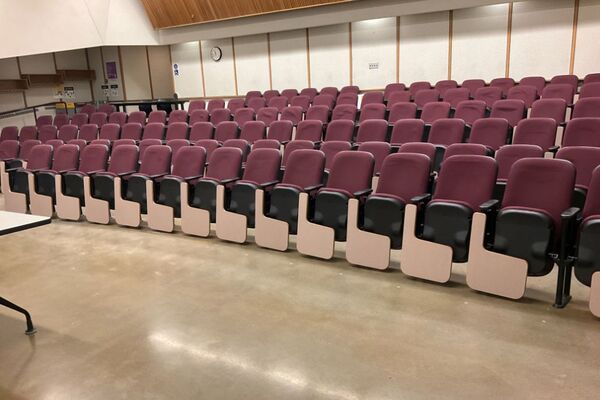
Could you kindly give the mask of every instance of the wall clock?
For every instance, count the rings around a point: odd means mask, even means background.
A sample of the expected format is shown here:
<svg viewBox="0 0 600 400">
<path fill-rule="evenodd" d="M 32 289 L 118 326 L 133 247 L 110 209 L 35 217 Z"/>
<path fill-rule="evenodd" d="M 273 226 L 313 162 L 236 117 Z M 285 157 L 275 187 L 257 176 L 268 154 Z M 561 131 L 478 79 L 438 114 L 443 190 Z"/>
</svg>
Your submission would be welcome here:
<svg viewBox="0 0 600 400">
<path fill-rule="evenodd" d="M 222 51 L 220 47 L 213 47 L 210 51 L 210 55 L 212 60 L 216 62 L 220 61 L 222 57 Z"/>
</svg>

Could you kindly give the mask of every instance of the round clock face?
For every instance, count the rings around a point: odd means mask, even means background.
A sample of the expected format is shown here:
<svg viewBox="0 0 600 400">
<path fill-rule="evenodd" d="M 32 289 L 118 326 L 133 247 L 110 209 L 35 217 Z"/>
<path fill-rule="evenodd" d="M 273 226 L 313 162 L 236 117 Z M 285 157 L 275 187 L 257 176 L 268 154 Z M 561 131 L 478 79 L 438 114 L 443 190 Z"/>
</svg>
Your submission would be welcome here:
<svg viewBox="0 0 600 400">
<path fill-rule="evenodd" d="M 222 50 L 219 48 L 221 47 L 213 47 L 210 51 L 210 55 L 212 60 L 216 62 L 217 61 L 219 61 L 222 57 Z"/>
</svg>

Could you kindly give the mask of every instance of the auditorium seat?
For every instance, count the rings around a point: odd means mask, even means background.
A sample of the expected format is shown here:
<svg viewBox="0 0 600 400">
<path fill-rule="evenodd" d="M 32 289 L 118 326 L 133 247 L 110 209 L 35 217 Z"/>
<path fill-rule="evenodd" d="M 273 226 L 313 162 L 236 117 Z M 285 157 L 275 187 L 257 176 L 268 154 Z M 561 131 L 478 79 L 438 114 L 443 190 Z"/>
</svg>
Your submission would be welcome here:
<svg viewBox="0 0 600 400">
<path fill-rule="evenodd" d="M 252 145 L 258 140 L 266 138 L 266 126 L 263 122 L 259 121 L 250 121 L 241 127 L 239 138 L 246 141 Z"/>
<path fill-rule="evenodd" d="M 572 201 L 572 206 L 583 209 L 584 207 L 586 196 L 592 177 L 592 173 L 600 164 L 600 148 L 596 147 L 580 146 L 571 146 L 560 149 L 556 154 L 555 158 L 569 161 L 575 166 L 576 172 L 575 186 Z"/>
<path fill-rule="evenodd" d="M 187 110 L 189 114 L 197 110 L 205 110 L 206 108 L 206 102 L 203 100 L 191 100 L 188 106 L 188 110 Z"/>
<path fill-rule="evenodd" d="M 267 90 L 263 93 L 263 97 L 266 103 L 268 103 L 271 99 L 272 98 L 279 96 L 280 96 L 280 94 L 278 90 Z"/>
<path fill-rule="evenodd" d="M 5 161 L 10 160 L 17 159 L 19 154 L 20 146 L 19 142 L 16 140 L 5 140 L 0 142 L 0 161 Z"/>
<path fill-rule="evenodd" d="M 271 190 L 274 185 L 279 182 L 279 177 L 281 162 L 281 154 L 279 150 L 271 149 L 258 149 L 251 152 L 245 165 L 242 179 L 235 182 L 229 187 L 221 185 L 217 186 L 216 213 L 216 234 L 219 239 L 240 243 L 246 242 L 247 228 L 255 228 L 255 191 L 260 190 Z"/>
<path fill-rule="evenodd" d="M 370 153 L 359 151 L 342 151 L 335 156 L 329 175 L 326 186 L 319 189 L 315 197 L 314 210 L 309 213 L 308 206 L 308 195 L 304 193 L 300 194 L 298 217 L 297 250 L 302 254 L 325 259 L 333 258 L 335 241 L 345 241 L 348 209 L 348 201 L 353 198 L 363 200 L 371 191 L 371 181 L 374 165 L 374 158 Z M 326 142 L 329 144 L 337 142 Z"/>
<path fill-rule="evenodd" d="M 600 147 L 600 118 L 576 118 L 568 122 L 563 135 L 562 144 L 563 147 L 572 146 L 583 146 Z"/>
<path fill-rule="evenodd" d="M 311 103 L 311 98 L 307 96 L 303 95 L 297 95 L 299 96 L 295 96 L 291 99 L 290 104 L 292 106 L 301 107 L 302 111 L 302 112 L 306 112 Z"/>
<path fill-rule="evenodd" d="M 430 161 L 430 170 L 433 171 L 433 162 L 435 155 L 436 149 L 435 145 L 430 143 L 414 142 L 410 142 L 402 144 L 398 147 L 397 153 L 403 154 L 405 153 L 422 154 L 428 157 Z"/>
<path fill-rule="evenodd" d="M 574 93 L 577 93 L 579 78 L 575 75 L 558 75 L 553 77 L 552 77 L 550 81 L 550 84 L 566 84 L 570 85 L 573 89 Z"/>
<path fill-rule="evenodd" d="M 19 135 L 19 130 L 17 126 L 7 126 L 3 127 L 0 133 L 0 142 L 6 141 L 9 140 L 14 141 L 12 140 L 18 141 Z"/>
<path fill-rule="evenodd" d="M 85 104 L 79 109 L 79 113 L 83 113 L 88 115 L 89 116 L 95 112 L 97 111 L 95 105 L 91 104 Z"/>
<path fill-rule="evenodd" d="M 429 125 L 439 119 L 445 118 L 449 118 L 450 114 L 450 103 L 436 101 L 438 102 L 431 102 L 424 105 L 420 117 L 425 123 Z M 421 91 L 417 94 L 422 93 Z"/>
<path fill-rule="evenodd" d="M 333 108 L 335 104 L 335 98 L 329 94 L 324 94 L 322 93 L 314 97 L 312 104 L 312 106 L 326 106 L 329 110 L 333 109 Z"/>
<path fill-rule="evenodd" d="M 387 141 L 388 131 L 388 123 L 383 119 L 367 119 L 360 124 L 357 134 L 355 142 L 359 144 L 365 142 L 370 142 L 374 141 L 383 142 Z M 329 133 L 329 126 L 328 131 Z"/>
<path fill-rule="evenodd" d="M 388 102 L 390 97 L 392 93 L 398 92 L 402 92 L 406 91 L 406 87 L 405 84 L 401 83 L 389 83 L 391 84 L 387 84 L 384 90 L 384 101 Z"/>
<path fill-rule="evenodd" d="M 468 89 L 471 97 L 474 97 L 477 90 L 486 86 L 485 80 L 481 79 L 467 79 L 469 80 L 464 80 L 461 85 L 461 88 L 465 88 Z"/>
<path fill-rule="evenodd" d="M 327 94 L 325 95 L 329 95 L 333 98 L 334 102 L 337 98 L 339 93 L 337 88 L 335 87 L 323 87 L 320 91 L 319 95 Z"/>
<path fill-rule="evenodd" d="M 340 94 L 345 93 L 353 93 L 358 95 L 360 89 L 358 86 L 354 85 L 350 85 L 346 86 L 343 86 L 340 90 Z"/>
<path fill-rule="evenodd" d="M 147 139 L 143 139 L 143 140 L 139 142 L 139 161 L 142 162 L 144 158 L 146 151 L 149 147 L 154 146 L 162 145 L 163 141 L 161 139 L 153 138 L 149 138 Z"/>
<path fill-rule="evenodd" d="M 410 92 L 406 91 L 398 91 L 396 92 L 392 92 L 389 96 L 387 100 L 387 109 L 391 109 L 395 104 L 400 103 L 409 103 L 411 100 L 411 96 Z"/>
<path fill-rule="evenodd" d="M 185 110 L 173 110 L 169 115 L 168 121 L 168 125 L 170 125 L 173 123 L 182 123 L 180 122 L 187 123 L 188 121 L 188 112 Z"/>
<path fill-rule="evenodd" d="M 477 205 L 479 211 L 473 216 L 472 231 L 467 268 L 467 282 L 470 287 L 479 291 L 518 300 L 525 294 L 527 276 L 544 276 L 552 272 L 556 258 L 553 254 L 561 252 L 560 240 L 569 224 L 568 219 L 575 217 L 576 212 L 569 210 L 575 181 L 575 168 L 571 163 L 564 160 L 527 158 L 515 162 L 510 171 L 501 207 L 497 201 Z M 562 264 L 559 269 L 559 283 L 566 272 Z M 557 298 L 556 306 L 563 306 L 561 299 Z"/>
<path fill-rule="evenodd" d="M 284 144 L 288 142 L 292 139 L 293 129 L 293 124 L 289 121 L 273 121 L 269 127 L 268 126 L 267 138 L 277 140 L 279 143 Z"/>
<path fill-rule="evenodd" d="M 48 126 L 48 125 L 52 126 L 53 119 L 51 115 L 43 115 L 36 118 L 36 125 L 38 128 L 38 129 L 44 126 Z"/>
<path fill-rule="evenodd" d="M 36 139 L 31 139 L 33 140 L 28 140 L 24 142 L 19 142 L 20 144 L 19 159 L 23 161 L 28 162 L 31 151 L 36 145 L 40 145 L 41 143 L 40 141 Z"/>
<path fill-rule="evenodd" d="M 433 122 L 428 137 L 427 142 L 434 144 L 436 147 L 436 156 L 432 161 L 434 165 L 434 170 L 438 172 L 446 147 L 455 143 L 461 143 L 464 141 L 465 131 L 465 124 L 462 120 L 454 118 L 446 118 L 444 119 L 439 119 Z"/>
<path fill-rule="evenodd" d="M 142 140 L 151 139 L 157 139 L 162 141 L 164 139 L 165 127 L 164 123 L 154 122 L 149 122 L 144 128 L 142 136 Z"/>
<path fill-rule="evenodd" d="M 116 107 L 112 104 L 108 103 L 103 103 L 98 106 L 98 112 L 104 113 L 108 116 L 112 114 L 112 113 L 116 111 Z"/>
<path fill-rule="evenodd" d="M 179 151 L 183 148 L 188 147 L 191 145 L 190 141 L 186 139 L 170 139 L 172 140 L 167 140 L 165 144 L 169 147 L 171 148 L 172 159 L 175 159 L 174 158 Z"/>
<path fill-rule="evenodd" d="M 248 108 L 252 109 L 257 113 L 262 109 L 266 107 L 266 99 L 262 97 L 256 97 L 249 99 L 246 104 Z"/>
<path fill-rule="evenodd" d="M 271 107 L 266 107 L 259 109 L 256 116 L 256 120 L 264 122 L 268 127 L 275 121 L 277 121 L 278 117 L 278 112 L 277 108 Z"/>
<path fill-rule="evenodd" d="M 207 110 L 212 116 L 213 111 L 217 109 L 221 109 L 225 108 L 225 101 L 222 99 L 210 99 L 207 105 Z"/>
<path fill-rule="evenodd" d="M 352 144 L 348 142 L 342 141 L 331 141 L 327 142 L 322 142 L 320 149 L 325 155 L 326 160 L 325 165 L 325 169 L 328 174 L 333 165 L 336 157 L 339 153 L 346 151 L 350 151 L 352 148 Z"/>
<path fill-rule="evenodd" d="M 430 90 L 431 86 L 430 82 L 426 81 L 418 81 L 410 84 L 409 88 L 409 92 L 412 97 L 414 98 L 414 97 L 419 91 L 424 90 Z"/>
<path fill-rule="evenodd" d="M 206 162 L 209 163 L 211 159 L 213 152 L 217 149 L 221 147 L 220 143 L 217 141 L 213 139 L 202 139 L 192 143 L 196 146 L 203 147 L 206 151 Z"/>
<path fill-rule="evenodd" d="M 381 92 L 375 91 L 377 92 L 368 92 L 364 94 L 361 100 L 360 109 L 361 107 L 361 111 L 365 105 L 372 104 L 383 104 L 384 102 L 383 93 Z"/>
<path fill-rule="evenodd" d="M 255 117 L 255 113 L 253 109 L 249 108 L 238 108 L 234 113 L 233 121 L 237 122 L 240 127 L 243 127 L 245 123 L 249 122 L 250 121 L 254 121 Z"/>
<path fill-rule="evenodd" d="M 65 124 L 60 127 L 58 131 L 57 138 L 64 141 L 64 142 L 68 142 L 72 140 L 77 139 L 78 135 L 78 126 L 69 124 Z"/>
<path fill-rule="evenodd" d="M 127 121 L 128 115 L 124 112 L 111 112 L 113 113 L 109 114 L 108 123 L 114 123 L 120 125 L 118 126 L 123 126 Z"/>
<path fill-rule="evenodd" d="M 552 99 L 542 98 L 542 99 L 535 101 L 532 106 L 529 118 L 553 118 L 559 126 L 565 123 L 567 105 L 566 101 L 562 99 Z"/>
<path fill-rule="evenodd" d="M 199 122 L 208 122 L 210 118 L 210 116 L 207 110 L 202 109 L 198 109 L 193 111 L 189 114 L 189 125 L 192 126 L 196 123 Z"/>
<path fill-rule="evenodd" d="M 470 91 L 466 88 L 451 88 L 446 91 L 442 96 L 442 100 L 449 103 L 452 108 L 456 108 L 460 102 L 470 100 Z"/>
<path fill-rule="evenodd" d="M 440 99 L 440 92 L 436 89 L 423 89 L 425 90 L 420 90 L 413 95 L 414 102 L 419 108 L 423 108 L 426 104 L 434 102 L 438 102 Z"/>
<path fill-rule="evenodd" d="M 270 99 L 267 103 L 268 107 L 273 107 L 277 109 L 279 113 L 280 112 L 286 107 L 287 107 L 289 102 L 288 97 L 284 96 L 275 96 Z"/>
<path fill-rule="evenodd" d="M 190 130 L 189 137 L 190 141 L 195 142 L 199 140 L 206 139 L 212 139 L 214 136 L 214 132 L 215 128 L 213 124 L 209 122 L 197 122 L 192 125 Z"/>
<path fill-rule="evenodd" d="M 282 163 L 282 170 L 286 168 L 288 160 L 295 151 L 300 150 L 311 150 L 315 149 L 315 142 L 308 140 L 300 140 L 296 139 L 296 140 L 291 141 L 285 146 L 283 154 Z"/>
<path fill-rule="evenodd" d="M 454 80 L 441 80 L 436 83 L 434 87 L 439 93 L 442 98 L 448 90 L 458 88 L 458 83 Z"/>
<path fill-rule="evenodd" d="M 287 97 L 289 103 L 290 101 L 291 103 L 292 98 L 299 95 L 297 89 L 289 88 L 291 89 L 286 89 L 282 90 L 281 95 L 282 96 Z"/>
<path fill-rule="evenodd" d="M 338 120 L 332 121 L 327 125 L 324 141 L 340 141 L 351 142 L 353 138 L 354 134 L 355 126 L 353 122 L 349 120 Z M 387 122 L 386 124 L 386 131 L 387 129 Z"/>
<path fill-rule="evenodd" d="M 579 99 L 587 98 L 592 97 L 600 97 L 600 82 L 595 82 L 597 83 L 588 83 L 583 85 L 580 89 Z"/>
<path fill-rule="evenodd" d="M 502 97 L 506 97 L 510 89 L 515 86 L 516 83 L 515 83 L 514 79 L 510 78 L 494 78 L 496 79 L 492 79 L 490 83 L 490 87 L 497 87 L 501 89 L 502 91 Z"/>
<path fill-rule="evenodd" d="M 526 112 L 525 103 L 521 100 L 512 99 L 514 100 L 505 99 L 507 100 L 500 100 L 496 101 L 492 107 L 490 114 L 490 118 L 505 118 L 508 122 L 511 127 L 516 126 L 518 122 L 526 117 Z"/>
<path fill-rule="evenodd" d="M 488 156 L 492 155 L 490 149 L 486 146 L 482 144 L 472 143 L 455 143 L 448 146 L 445 151 L 443 157 L 442 161 L 442 165 L 445 160 L 453 156 L 461 155 L 469 155 Z"/>
<path fill-rule="evenodd" d="M 347 92 L 345 93 L 340 93 L 336 101 L 336 107 L 342 105 L 352 105 L 356 107 L 358 104 L 358 95 L 355 93 L 351 92 Z"/>
<path fill-rule="evenodd" d="M 315 88 L 305 88 L 300 91 L 300 95 L 303 96 L 307 96 L 309 99 L 311 103 L 318 94 L 318 90 Z"/>
<path fill-rule="evenodd" d="M 388 121 L 391 125 L 398 121 L 406 119 L 412 119 L 416 118 L 417 112 L 417 105 L 414 103 L 403 102 L 399 102 L 392 105 L 389 111 L 388 117 Z"/>
<path fill-rule="evenodd" d="M 479 100 L 484 102 L 488 108 L 492 107 L 496 101 L 502 100 L 502 89 L 499 87 L 484 87 L 476 90 L 474 96 L 474 100 Z"/>
<path fill-rule="evenodd" d="M 298 106 L 289 106 L 282 109 L 280 117 L 280 120 L 286 120 L 291 122 L 295 125 L 297 125 L 302 119 L 303 113 L 303 111 L 302 107 Z"/>
<path fill-rule="evenodd" d="M 344 104 L 340 105 L 336 105 L 331 115 L 331 120 L 345 119 L 353 121 L 356 121 L 357 109 L 355 105 L 349 104 Z"/>
<path fill-rule="evenodd" d="M 359 123 L 362 123 L 367 120 L 372 119 L 379 119 L 384 120 L 386 115 L 386 106 L 382 103 L 370 103 L 361 108 L 359 118 Z"/>
<path fill-rule="evenodd" d="M 32 125 L 24 125 L 26 126 L 22 126 L 19 132 L 18 140 L 22 143 L 28 140 L 37 140 L 38 136 L 38 130 L 36 126 Z"/>
<path fill-rule="evenodd" d="M 510 142 L 510 128 L 507 120 L 503 118 L 484 118 L 475 121 L 471 127 L 471 129 L 468 141 L 469 143 L 485 145 L 494 152 Z"/>
<path fill-rule="evenodd" d="M 592 73 L 588 74 L 584 77 L 583 84 L 600 82 L 600 73 Z"/>
<path fill-rule="evenodd" d="M 399 146 L 405 143 L 416 142 L 421 142 L 424 140 L 425 130 L 425 123 L 419 119 L 402 119 L 404 120 L 399 120 L 394 123 L 391 134 L 390 143 L 394 146 Z"/>
<path fill-rule="evenodd" d="M 366 141 L 359 144 L 357 151 L 367 152 L 373 155 L 374 159 L 373 176 L 379 175 L 382 165 L 386 157 L 390 154 L 392 150 L 391 146 L 388 142 L 382 141 Z M 376 187 L 376 181 L 372 186 Z"/>
<path fill-rule="evenodd" d="M 121 128 L 118 124 L 114 123 L 107 123 L 102 126 L 99 133 L 98 139 L 104 140 L 108 140 L 109 143 L 119 139 L 120 135 Z"/>
<path fill-rule="evenodd" d="M 310 194 L 321 187 L 325 162 L 325 155 L 321 151 L 309 149 L 300 149 L 289 155 L 281 183 L 276 184 L 270 192 L 259 189 L 256 193 L 257 201 L 255 215 L 255 239 L 258 246 L 281 251 L 285 251 L 289 244 L 289 234 L 297 234 L 298 213 L 300 192 Z"/>
<path fill-rule="evenodd" d="M 562 99 L 566 102 L 568 106 L 572 105 L 574 101 L 575 90 L 574 90 L 572 85 L 566 84 L 548 84 L 544 89 L 541 96 L 542 99 Z"/>
<path fill-rule="evenodd" d="M 600 118 L 600 98 L 593 97 L 591 98 L 581 98 L 575 103 L 571 119 L 586 117 L 591 117 Z"/>
<path fill-rule="evenodd" d="M 495 157 L 498 167 L 497 181 L 495 186 L 493 198 L 501 202 L 503 197 L 506 186 L 506 182 L 513 164 L 517 161 L 524 158 L 544 158 L 544 151 L 540 146 L 528 144 L 513 144 L 511 145 L 503 146 L 495 153 Z"/>
<path fill-rule="evenodd" d="M 69 124 L 69 118 L 68 114 L 64 113 L 57 113 L 54 117 L 52 125 L 56 126 L 59 130 L 63 125 L 65 125 Z"/>
<path fill-rule="evenodd" d="M 480 205 L 492 198 L 497 172 L 496 161 L 490 157 L 473 155 L 459 155 L 445 159 L 439 174 L 431 201 L 427 202 L 428 197 L 424 197 L 417 202 L 406 206 L 403 236 L 403 261 L 400 268 L 406 275 L 441 283 L 450 281 L 453 262 L 466 262 L 469 252 L 469 238 L 471 231 L 471 220 L 473 213 L 479 209 Z M 423 221 L 422 225 L 416 221 Z"/>
<path fill-rule="evenodd" d="M 42 143 L 50 145 L 54 148 L 55 151 L 58 147 L 64 145 L 64 141 L 63 141 L 59 139 L 50 139 Z"/>
<path fill-rule="evenodd" d="M 541 94 L 546 85 L 546 80 L 544 77 L 538 76 L 529 76 L 527 77 L 521 78 L 519 82 L 519 86 L 532 86 L 536 88 L 538 95 Z"/>
<path fill-rule="evenodd" d="M 71 120 L 71 123 L 80 127 L 85 124 L 87 124 L 89 119 L 89 115 L 86 113 L 78 113 L 74 114 Z"/>
<path fill-rule="evenodd" d="M 97 125 L 100 129 L 106 122 L 107 124 L 107 115 L 109 114 L 102 112 L 95 112 L 90 116 L 89 121 L 90 124 L 94 124 Z"/>
<path fill-rule="evenodd" d="M 229 139 L 236 139 L 239 137 L 240 129 L 239 125 L 233 121 L 225 121 L 216 125 L 214 138 L 221 143 Z"/>
<path fill-rule="evenodd" d="M 40 127 L 38 127 L 38 139 L 43 143 L 45 143 L 50 140 L 57 139 L 57 129 L 55 126 L 51 125 L 44 125 Z"/>
<path fill-rule="evenodd" d="M 210 122 L 211 122 L 216 126 L 220 123 L 224 121 L 231 121 L 232 119 L 232 115 L 230 110 L 226 108 L 214 108 L 210 113 Z"/>
<path fill-rule="evenodd" d="M 275 149 L 279 150 L 281 148 L 281 144 L 278 140 L 272 139 L 260 139 L 256 141 L 255 141 L 252 147 L 253 151 L 255 149 L 264 148 Z"/>
<path fill-rule="evenodd" d="M 129 122 L 122 126 L 121 131 L 121 139 L 131 139 L 135 141 L 141 140 L 143 127 L 142 124 L 135 122 Z"/>
<path fill-rule="evenodd" d="M 234 114 L 238 111 L 237 110 L 245 108 L 245 100 L 243 99 L 237 98 L 239 99 L 232 99 L 227 102 L 227 108 L 232 112 L 230 113 Z"/>
<path fill-rule="evenodd" d="M 110 147 L 109 150 L 113 150 L 116 148 L 115 147 L 123 145 L 136 145 L 136 140 L 132 139 L 122 138 L 121 139 L 115 140 Z M 150 139 L 148 140 L 152 140 L 154 139 Z"/>
<path fill-rule="evenodd" d="M 555 152 L 559 149 L 555 146 L 557 130 L 557 123 L 551 118 L 531 118 L 522 120 L 517 125 L 513 137 L 512 144 L 527 144 L 536 145 L 542 148 L 546 152 Z"/>
<path fill-rule="evenodd" d="M 143 127 L 146 123 L 146 113 L 142 111 L 135 111 L 130 113 L 129 113 L 127 121 L 129 123 L 138 123 Z"/>
<path fill-rule="evenodd" d="M 188 135 L 189 127 L 186 122 L 172 122 L 167 126 L 165 140 L 168 141 L 176 139 L 188 139 L 189 133 Z"/>
<path fill-rule="evenodd" d="M 531 108 L 532 104 L 537 100 L 538 96 L 537 89 L 533 86 L 522 85 L 518 85 L 509 89 L 507 96 L 506 95 L 507 99 L 516 99 L 521 100 L 525 103 L 525 108 Z"/>
<path fill-rule="evenodd" d="M 322 141 L 323 131 L 323 125 L 320 121 L 316 120 L 305 120 L 300 122 L 297 126 L 295 135 L 294 140 L 306 140 L 310 141 L 314 143 L 318 143 Z"/>
</svg>

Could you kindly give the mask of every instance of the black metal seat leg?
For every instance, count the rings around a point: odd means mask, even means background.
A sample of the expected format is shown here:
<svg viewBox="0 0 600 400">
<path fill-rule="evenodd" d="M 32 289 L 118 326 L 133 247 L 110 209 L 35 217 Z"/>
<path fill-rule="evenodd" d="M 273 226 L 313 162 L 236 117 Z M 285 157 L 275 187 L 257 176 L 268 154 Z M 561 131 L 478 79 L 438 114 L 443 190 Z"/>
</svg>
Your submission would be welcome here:
<svg viewBox="0 0 600 400">
<path fill-rule="evenodd" d="M 569 263 L 558 262 L 559 269 L 558 274 L 555 302 L 553 305 L 556 308 L 563 308 L 567 306 L 571 299 L 570 290 L 571 279 L 572 271 L 572 265 Z"/>
<path fill-rule="evenodd" d="M 31 317 L 28 311 L 11 302 L 4 298 L 0 297 L 0 305 L 1 305 L 18 312 L 22 314 L 26 317 L 27 330 L 24 332 L 28 335 L 34 335 L 37 331 L 33 324 Z"/>
</svg>

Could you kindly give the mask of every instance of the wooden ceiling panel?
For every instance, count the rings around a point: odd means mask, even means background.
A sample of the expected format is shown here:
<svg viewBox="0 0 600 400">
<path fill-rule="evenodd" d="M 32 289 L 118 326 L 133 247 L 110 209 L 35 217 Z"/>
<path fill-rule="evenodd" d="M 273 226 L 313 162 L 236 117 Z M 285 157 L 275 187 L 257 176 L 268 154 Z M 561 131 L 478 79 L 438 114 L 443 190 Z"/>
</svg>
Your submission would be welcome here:
<svg viewBox="0 0 600 400">
<path fill-rule="evenodd" d="M 331 4 L 348 2 L 354 0 L 141 0 L 154 27 L 158 29 L 184 25 L 195 24 L 264 14 L 285 11 L 302 8 L 314 7 Z"/>
</svg>

